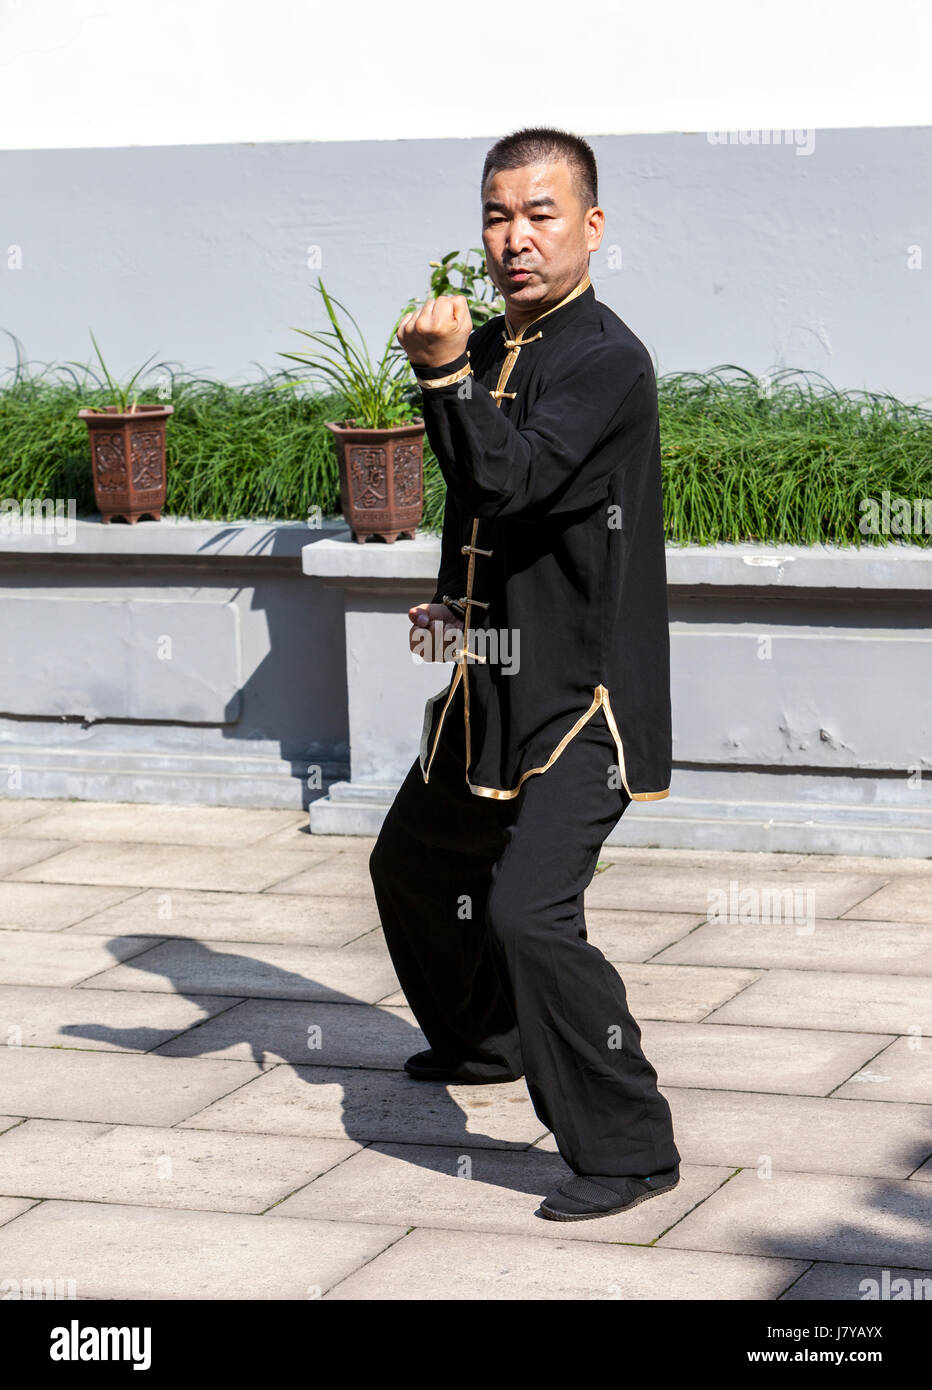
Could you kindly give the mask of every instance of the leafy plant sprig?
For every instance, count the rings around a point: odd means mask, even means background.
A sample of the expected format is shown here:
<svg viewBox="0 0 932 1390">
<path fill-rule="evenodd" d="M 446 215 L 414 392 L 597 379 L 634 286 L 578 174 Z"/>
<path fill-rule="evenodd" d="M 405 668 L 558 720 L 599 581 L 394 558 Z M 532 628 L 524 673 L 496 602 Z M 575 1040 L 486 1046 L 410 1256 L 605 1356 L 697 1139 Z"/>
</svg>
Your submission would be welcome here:
<svg viewBox="0 0 932 1390">
<path fill-rule="evenodd" d="M 287 389 L 302 382 L 325 381 L 345 399 L 356 426 L 380 430 L 419 419 L 416 404 L 416 384 L 407 358 L 396 341 L 395 334 L 405 310 L 396 319 L 380 358 L 373 363 L 358 323 L 346 307 L 326 291 L 322 279 L 318 277 L 317 289 L 322 298 L 332 328 L 317 333 L 298 328 L 293 330 L 327 350 L 306 353 L 280 352 L 282 356 L 312 368 L 312 376 L 290 380 L 272 389 Z M 352 325 L 358 342 L 354 343 L 341 325 L 336 309 L 340 309 Z"/>
<path fill-rule="evenodd" d="M 138 402 L 138 392 L 134 392 L 130 404 L 130 393 L 137 380 L 152 361 L 156 354 L 152 354 L 135 373 L 124 388 L 114 381 L 103 358 L 93 331 L 89 330 L 93 345 L 109 388 L 120 413 L 136 413 Z M 97 406 L 85 407 L 97 413 L 107 413 L 105 409 Z"/>
<path fill-rule="evenodd" d="M 430 262 L 433 272 L 430 279 L 430 289 L 431 297 L 460 294 L 465 296 L 468 302 L 473 325 L 479 327 L 491 318 L 504 312 L 504 303 L 489 277 L 484 251 L 480 248 L 469 248 L 463 261 L 455 259 L 461 254 L 458 250 L 450 252 L 439 261 Z M 468 258 L 474 255 L 478 257 L 478 264 L 473 264 Z M 458 284 L 452 279 L 453 274 L 459 277 Z"/>
</svg>

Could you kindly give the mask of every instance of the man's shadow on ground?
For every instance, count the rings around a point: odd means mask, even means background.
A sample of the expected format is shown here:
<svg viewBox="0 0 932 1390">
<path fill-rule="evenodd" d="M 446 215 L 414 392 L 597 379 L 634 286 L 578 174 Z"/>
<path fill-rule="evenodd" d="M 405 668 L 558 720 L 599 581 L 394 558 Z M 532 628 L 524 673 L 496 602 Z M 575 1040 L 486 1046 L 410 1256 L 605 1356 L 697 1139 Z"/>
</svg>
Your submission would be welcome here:
<svg viewBox="0 0 932 1390">
<path fill-rule="evenodd" d="M 481 1156 L 489 1151 L 526 1152 L 531 1142 L 510 1142 L 466 1131 L 466 1117 L 445 1084 L 416 1081 L 401 1070 L 403 1059 L 426 1046 L 422 1033 L 397 1014 L 323 986 L 319 998 L 306 998 L 310 983 L 305 976 L 240 955 L 213 952 L 205 942 L 190 937 L 158 936 L 127 959 L 117 954 L 124 937 L 115 937 L 108 943 L 117 963 L 170 980 L 173 994 L 197 1003 L 208 994 L 212 958 L 222 965 L 238 961 L 246 972 L 261 967 L 267 992 L 260 996 L 244 991 L 215 999 L 245 998 L 245 1002 L 208 1016 L 185 1029 L 117 1028 L 95 1023 L 73 1023 L 60 1028 L 62 1035 L 121 1045 L 144 1055 L 172 1056 L 155 1050 L 179 1038 L 187 1045 L 183 1057 L 203 1056 L 241 1041 L 248 1044 L 253 1061 L 264 1066 L 270 1040 L 263 1036 L 262 1023 L 249 1027 L 246 1002 L 303 1004 L 308 1012 L 296 1026 L 295 1051 L 299 1052 L 318 1005 L 344 1004 L 359 1009 L 361 1025 L 366 1011 L 379 1011 L 379 1029 L 384 1041 L 384 1065 L 367 1062 L 351 1065 L 326 1057 L 326 1040 L 315 1061 L 277 1060 L 274 1065 L 290 1066 L 306 1084 L 333 1084 L 332 1068 L 339 1068 L 343 1094 L 343 1124 L 347 1137 L 363 1145 L 391 1144 L 403 1152 L 415 1144 L 440 1149 L 437 1157 L 406 1159 L 429 1172 L 455 1173 L 463 1153 L 472 1159 L 472 1181 L 481 1181 Z M 808 1262 L 867 1266 L 880 1282 L 884 1268 L 896 1279 L 908 1270 L 910 1279 L 917 1273 L 915 1237 L 888 1238 L 883 1260 L 864 1258 L 856 1253 L 874 1242 L 866 1230 L 839 1224 L 832 1233 L 839 1253 L 800 1257 L 797 1243 L 778 1234 L 761 1234 L 754 1254 Z M 373 1107 L 367 1077 L 374 1070 L 402 1080 L 424 1111 L 436 1115 L 440 1138 L 426 1134 L 413 1139 L 373 1122 Z M 929 1195 L 928 1210 L 932 1212 L 932 1184 L 916 1180 L 914 1203 L 903 1195 L 901 1179 L 879 1179 L 870 1205 L 909 1224 L 916 1219 L 914 1204 Z M 538 1160 L 554 1170 L 543 1183 L 523 1173 L 520 1164 L 505 1176 L 497 1171 L 493 1185 L 539 1197 L 570 1171 L 558 1154 L 538 1153 Z M 176 980 L 158 957 L 159 946 L 182 942 L 187 947 L 184 978 Z M 932 1141 L 919 1139 L 909 1154 L 907 1169 L 911 1172 L 930 1156 Z M 851 1287 L 842 1301 L 856 1301 L 866 1296 L 859 1284 L 864 1272 L 852 1269 Z M 198 1047 L 198 1039 L 214 1019 L 224 1030 L 212 1048 L 208 1040 Z M 472 1105 L 487 1103 L 494 1088 L 471 1087 Z M 896 1284 L 888 1297 L 928 1297 L 926 1293 L 899 1294 Z M 921 1261 L 919 1275 L 932 1264 L 932 1246 L 928 1258 Z M 195 972 L 207 987 L 191 986 L 190 977 Z M 244 1021 L 239 1037 L 234 1029 L 239 1015 Z M 86 999 L 92 1002 L 94 990 L 86 990 Z"/>
<path fill-rule="evenodd" d="M 170 980 L 172 996 L 186 998 L 200 1006 L 202 998 L 211 995 L 210 975 L 229 972 L 232 961 L 241 965 L 246 978 L 258 968 L 262 971 L 264 994 L 254 995 L 245 990 L 212 997 L 244 1000 L 183 1029 L 117 1028 L 95 1023 L 72 1023 L 59 1028 L 62 1035 L 119 1045 L 145 1055 L 174 1056 L 156 1050 L 169 1042 L 181 1040 L 185 1046 L 184 1057 L 203 1056 L 245 1041 L 254 1062 L 264 1066 L 271 1043 L 259 1021 L 250 1023 L 249 1002 L 303 1005 L 308 1013 L 295 1027 L 294 1053 L 307 1049 L 307 1028 L 320 1021 L 313 1017 L 318 1006 L 348 1005 L 360 1011 L 360 1026 L 365 1026 L 378 1010 L 378 1028 L 384 1044 L 384 1060 L 351 1064 L 328 1057 L 325 1027 L 320 1050 L 308 1051 L 308 1060 L 282 1059 L 276 1053 L 275 1065 L 290 1066 L 306 1084 L 333 1084 L 332 1068 L 339 1068 L 343 1090 L 342 1119 L 346 1136 L 361 1144 L 425 1145 L 449 1150 L 450 1159 L 409 1159 L 429 1171 L 455 1172 L 463 1153 L 472 1159 L 473 1180 L 478 1179 L 482 1154 L 491 1150 L 525 1152 L 534 1141 L 510 1142 L 467 1130 L 466 1115 L 450 1094 L 446 1083 L 417 1081 L 402 1070 L 403 1060 L 428 1046 L 422 1032 L 398 1014 L 321 985 L 317 997 L 307 997 L 315 983 L 294 972 L 242 955 L 215 952 L 200 939 L 168 935 L 153 937 L 152 942 L 127 958 L 118 952 L 126 937 L 114 937 L 107 943 L 116 963 Z M 374 1070 L 412 1087 L 412 1100 L 436 1117 L 439 1137 L 406 1138 L 396 1126 L 384 1126 L 375 1117 L 370 1077 Z M 505 1179 L 497 1172 L 495 1184 L 540 1197 L 550 1188 L 522 1175 L 519 1164 Z M 185 944 L 185 969 L 176 980 L 158 948 L 178 943 Z M 492 1104 L 493 1086 L 470 1087 L 472 1105 Z M 571 1172 L 559 1155 L 545 1154 L 555 1167 L 550 1186 Z M 214 1020 L 223 1033 L 212 1046 L 205 1031 Z M 243 1020 L 240 1036 L 235 1035 L 238 1014 Z M 212 972 L 211 960 L 216 959 L 221 969 Z M 83 992 L 90 1003 L 95 991 Z M 204 982 L 192 986 L 192 976 Z M 540 1134 L 547 1132 L 540 1121 Z"/>
</svg>

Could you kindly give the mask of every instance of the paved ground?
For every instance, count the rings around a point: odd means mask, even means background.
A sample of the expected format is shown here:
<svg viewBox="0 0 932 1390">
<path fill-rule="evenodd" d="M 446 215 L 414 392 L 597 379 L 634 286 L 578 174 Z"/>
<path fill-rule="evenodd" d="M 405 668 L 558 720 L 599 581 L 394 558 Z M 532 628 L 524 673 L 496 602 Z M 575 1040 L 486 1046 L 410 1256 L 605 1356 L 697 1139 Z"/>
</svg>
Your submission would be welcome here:
<svg viewBox="0 0 932 1390">
<path fill-rule="evenodd" d="M 538 1199 L 568 1171 L 532 1109 L 525 1086 L 448 1087 L 411 1081 L 400 1067 L 424 1042 L 394 978 L 379 926 L 366 865 L 372 839 L 309 836 L 301 812 L 2 800 L 0 819 L 0 1281 L 51 1280 L 76 1298 L 441 1299 L 860 1299 L 871 1278 L 882 1288 L 932 1296 L 932 1206 L 932 861 L 607 849 L 586 900 L 590 937 L 619 969 L 672 1113 L 683 1165 L 680 1188 L 623 1216 L 565 1225 L 535 1216 Z"/>
</svg>

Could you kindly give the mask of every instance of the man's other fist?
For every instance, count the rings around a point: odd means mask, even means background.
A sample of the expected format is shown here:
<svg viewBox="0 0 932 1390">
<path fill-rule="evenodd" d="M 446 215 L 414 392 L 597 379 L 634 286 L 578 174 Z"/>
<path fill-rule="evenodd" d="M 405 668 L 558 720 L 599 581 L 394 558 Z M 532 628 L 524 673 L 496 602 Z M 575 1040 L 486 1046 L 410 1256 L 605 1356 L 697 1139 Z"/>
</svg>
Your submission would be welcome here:
<svg viewBox="0 0 932 1390">
<path fill-rule="evenodd" d="M 443 604 L 422 603 L 409 609 L 409 618 L 412 624 L 409 635 L 410 651 L 425 661 L 452 661 L 462 646 L 463 621 Z"/>
<path fill-rule="evenodd" d="M 439 367 L 456 359 L 464 352 L 473 327 L 467 299 L 462 294 L 427 300 L 421 308 L 406 315 L 400 322 L 396 336 L 412 364 Z"/>
</svg>

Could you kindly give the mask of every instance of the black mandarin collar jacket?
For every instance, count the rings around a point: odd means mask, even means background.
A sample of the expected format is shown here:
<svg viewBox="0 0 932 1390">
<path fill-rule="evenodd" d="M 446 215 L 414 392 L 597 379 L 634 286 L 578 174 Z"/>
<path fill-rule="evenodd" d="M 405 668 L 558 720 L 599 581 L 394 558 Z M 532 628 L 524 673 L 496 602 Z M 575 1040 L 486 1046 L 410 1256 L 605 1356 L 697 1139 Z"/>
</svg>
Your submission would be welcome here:
<svg viewBox="0 0 932 1390">
<path fill-rule="evenodd" d="M 464 640 L 447 688 L 426 702 L 419 760 L 426 783 L 445 717 L 464 719 L 467 785 L 478 797 L 514 798 L 528 776 L 544 774 L 587 720 L 604 716 L 616 745 L 618 783 L 636 801 L 660 800 L 669 794 L 672 752 L 667 594 L 656 381 L 648 349 L 613 311 L 596 300 L 588 274 L 565 299 L 513 336 L 503 315 L 472 331 L 464 356 L 441 367 L 413 366 L 422 388 L 424 426 L 447 486 L 440 570 L 433 602 L 458 601 L 465 612 Z"/>
</svg>

